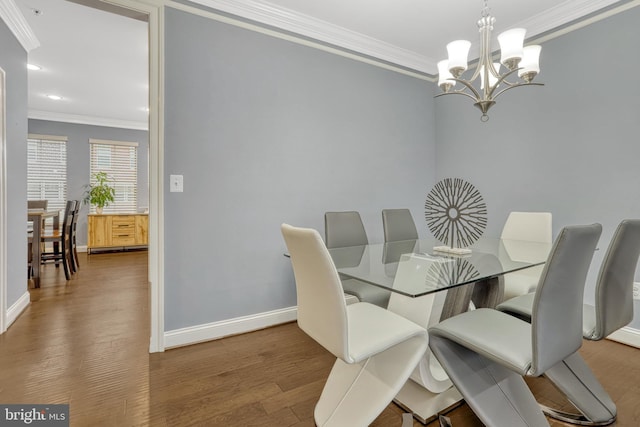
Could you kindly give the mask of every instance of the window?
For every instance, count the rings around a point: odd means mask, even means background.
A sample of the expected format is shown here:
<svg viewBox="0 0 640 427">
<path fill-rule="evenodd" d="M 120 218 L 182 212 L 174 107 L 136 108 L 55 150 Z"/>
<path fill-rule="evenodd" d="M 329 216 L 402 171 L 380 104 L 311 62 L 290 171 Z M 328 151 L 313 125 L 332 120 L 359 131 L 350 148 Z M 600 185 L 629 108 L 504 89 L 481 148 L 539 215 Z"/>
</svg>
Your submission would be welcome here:
<svg viewBox="0 0 640 427">
<path fill-rule="evenodd" d="M 48 200 L 48 210 L 64 210 L 67 197 L 67 172 L 66 137 L 29 134 L 28 139 L 27 195 L 28 200 Z"/>
<path fill-rule="evenodd" d="M 104 213 L 132 213 L 137 211 L 137 149 L 138 143 L 90 139 L 90 175 L 91 185 L 95 182 L 94 175 L 99 172 L 105 172 L 110 179 L 115 191 L 115 201 L 104 208 Z M 95 213 L 95 207 L 91 205 L 91 212 Z"/>
</svg>

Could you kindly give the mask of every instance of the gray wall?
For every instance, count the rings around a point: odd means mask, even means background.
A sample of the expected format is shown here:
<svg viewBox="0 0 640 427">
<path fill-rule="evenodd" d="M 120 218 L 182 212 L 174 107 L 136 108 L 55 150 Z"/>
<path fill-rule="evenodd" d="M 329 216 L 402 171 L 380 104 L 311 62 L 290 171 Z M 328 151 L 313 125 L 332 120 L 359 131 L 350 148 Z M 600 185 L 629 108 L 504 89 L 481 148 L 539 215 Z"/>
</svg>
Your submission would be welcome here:
<svg viewBox="0 0 640 427">
<path fill-rule="evenodd" d="M 381 209 L 389 207 L 409 207 L 419 222 L 426 193 L 435 182 L 433 84 L 317 50 L 168 8 L 166 12 L 165 188 L 170 174 L 184 174 L 184 193 L 165 193 L 165 331 L 287 307 L 295 305 L 295 289 L 289 261 L 283 255 L 285 248 L 278 226 L 283 222 L 316 228 L 323 234 L 323 212 L 330 210 L 360 210 L 371 241 L 382 241 Z"/>
<path fill-rule="evenodd" d="M 25 236 L 25 219 L 27 214 L 26 197 L 26 177 L 27 149 L 24 140 L 27 130 L 27 72 L 26 68 L 27 56 L 26 52 L 1 19 L 0 22 L 0 67 L 5 71 L 6 103 L 6 155 L 7 163 L 5 172 L 7 195 L 7 237 L 9 250 L 7 256 L 7 308 L 14 304 L 27 290 L 26 264 L 27 242 Z"/>
<path fill-rule="evenodd" d="M 634 76 L 640 65 L 640 51 L 637 46 L 640 35 L 640 6 L 543 44 L 539 81 L 545 83 L 544 87 L 516 88 L 504 94 L 490 112 L 490 121 L 484 124 L 479 121 L 479 113 L 465 97 L 439 97 L 436 102 L 437 138 L 437 177 L 460 176 L 474 183 L 484 195 L 489 208 L 488 235 L 498 236 L 509 211 L 549 211 L 553 213 L 554 236 L 563 225 L 599 222 L 603 224 L 603 234 L 595 257 L 585 298 L 592 303 L 596 273 L 612 234 L 621 218 L 640 218 L 640 86 Z M 636 315 L 631 327 L 640 328 L 640 315 Z M 636 312 L 640 314 L 640 305 L 636 302 Z"/>
<path fill-rule="evenodd" d="M 63 136 L 68 136 L 67 149 L 67 195 L 69 199 L 83 199 L 85 190 L 90 178 L 90 148 L 89 139 L 98 139 L 133 142 L 138 142 L 138 174 L 137 201 L 138 207 L 145 208 L 149 206 L 149 190 L 148 173 L 149 163 L 148 156 L 149 148 L 147 131 L 124 129 L 110 127 L 68 123 L 52 121 L 28 119 L 28 133 Z M 87 245 L 87 220 L 88 206 L 83 206 L 78 222 L 78 245 Z"/>
<path fill-rule="evenodd" d="M 640 85 L 621 79 L 640 67 L 639 51 L 634 43 L 640 38 L 640 7 L 544 43 L 542 57 L 542 88 L 520 88 L 506 93 L 492 110 L 489 123 L 480 123 L 478 111 L 463 97 L 433 98 L 432 84 L 303 46 L 166 8 L 165 180 L 169 174 L 184 174 L 184 193 L 165 193 L 165 331 L 295 305 L 294 282 L 278 226 L 283 222 L 323 229 L 323 211 L 355 209 L 362 213 L 371 241 L 382 241 L 380 210 L 387 207 L 410 207 L 423 235 L 427 234 L 422 217 L 424 197 L 438 178 L 457 176 L 470 180 L 482 191 L 489 207 L 488 235 L 498 235 L 509 210 L 548 210 L 554 213 L 555 234 L 564 224 L 602 222 L 604 231 L 594 265 L 598 266 L 615 226 L 624 217 L 637 217 L 640 206 L 637 189 L 640 160 Z M 27 112 L 26 54 L 4 25 L 0 23 L 0 65 L 7 71 L 8 207 L 9 243 L 17 249 L 9 254 L 8 306 L 26 291 L 24 222 L 26 206 L 26 156 Z M 112 136 L 87 134 L 81 138 L 116 139 Z M 34 128 L 30 132 L 57 133 Z M 616 76 L 612 83 L 604 83 L 609 76 Z M 640 328 L 638 318 L 631 326 Z"/>
</svg>

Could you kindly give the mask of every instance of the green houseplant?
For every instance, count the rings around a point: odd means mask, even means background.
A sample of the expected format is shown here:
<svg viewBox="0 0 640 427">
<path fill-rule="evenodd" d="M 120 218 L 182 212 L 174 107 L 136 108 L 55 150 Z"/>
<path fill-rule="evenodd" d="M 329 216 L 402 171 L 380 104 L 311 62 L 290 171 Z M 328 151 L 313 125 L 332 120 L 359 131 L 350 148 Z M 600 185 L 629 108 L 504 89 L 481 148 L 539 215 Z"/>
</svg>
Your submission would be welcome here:
<svg viewBox="0 0 640 427">
<path fill-rule="evenodd" d="M 105 172 L 97 172 L 94 176 L 95 182 L 94 184 L 90 184 L 85 194 L 84 202 L 96 206 L 96 213 L 101 214 L 104 207 L 109 205 L 109 203 L 114 201 L 115 192 L 114 188 L 110 185 L 111 181 Z"/>
</svg>

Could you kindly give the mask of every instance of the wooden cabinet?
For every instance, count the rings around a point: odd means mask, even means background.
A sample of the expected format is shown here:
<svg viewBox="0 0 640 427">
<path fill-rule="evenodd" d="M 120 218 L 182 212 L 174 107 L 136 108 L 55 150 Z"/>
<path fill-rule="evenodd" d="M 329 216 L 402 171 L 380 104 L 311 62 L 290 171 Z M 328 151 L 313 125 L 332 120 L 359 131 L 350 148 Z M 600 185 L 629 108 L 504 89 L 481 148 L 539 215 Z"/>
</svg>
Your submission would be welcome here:
<svg viewBox="0 0 640 427">
<path fill-rule="evenodd" d="M 148 243 L 148 215 L 135 215 L 135 230 L 136 242 L 143 242 L 146 246 Z"/>
<path fill-rule="evenodd" d="M 93 247 L 103 247 L 110 246 L 111 238 L 111 217 L 104 215 L 89 215 L 88 218 L 88 245 L 87 243 L 88 250 Z"/>
<path fill-rule="evenodd" d="M 139 246 L 146 246 L 148 243 L 148 214 L 88 214 L 88 235 L 87 250 L 89 254 L 93 248 L 107 248 Z"/>
</svg>

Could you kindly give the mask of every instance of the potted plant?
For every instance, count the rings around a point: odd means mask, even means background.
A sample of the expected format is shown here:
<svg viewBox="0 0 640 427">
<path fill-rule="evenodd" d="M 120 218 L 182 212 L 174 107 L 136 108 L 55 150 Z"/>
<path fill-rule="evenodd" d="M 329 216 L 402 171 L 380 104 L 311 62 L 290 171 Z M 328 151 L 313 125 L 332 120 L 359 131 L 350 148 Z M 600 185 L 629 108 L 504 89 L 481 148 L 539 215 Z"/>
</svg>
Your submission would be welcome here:
<svg viewBox="0 0 640 427">
<path fill-rule="evenodd" d="M 109 184 L 111 181 L 105 172 L 98 172 L 94 175 L 95 183 L 92 185 L 90 184 L 88 189 L 85 194 L 84 202 L 96 206 L 96 213 L 101 214 L 104 207 L 109 205 L 109 203 L 114 201 L 115 191 L 113 187 Z"/>
</svg>

